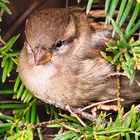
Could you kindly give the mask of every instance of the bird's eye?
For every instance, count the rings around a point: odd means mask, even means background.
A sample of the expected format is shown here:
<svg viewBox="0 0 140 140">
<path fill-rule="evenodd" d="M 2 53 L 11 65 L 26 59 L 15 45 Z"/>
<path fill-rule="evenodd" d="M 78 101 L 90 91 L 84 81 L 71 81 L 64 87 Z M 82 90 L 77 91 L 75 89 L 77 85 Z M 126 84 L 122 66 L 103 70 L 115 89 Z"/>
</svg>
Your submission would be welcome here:
<svg viewBox="0 0 140 140">
<path fill-rule="evenodd" d="M 56 49 L 58 47 L 61 47 L 64 43 L 64 41 L 60 41 L 62 40 L 58 41 L 57 41 L 55 45 Z"/>
</svg>

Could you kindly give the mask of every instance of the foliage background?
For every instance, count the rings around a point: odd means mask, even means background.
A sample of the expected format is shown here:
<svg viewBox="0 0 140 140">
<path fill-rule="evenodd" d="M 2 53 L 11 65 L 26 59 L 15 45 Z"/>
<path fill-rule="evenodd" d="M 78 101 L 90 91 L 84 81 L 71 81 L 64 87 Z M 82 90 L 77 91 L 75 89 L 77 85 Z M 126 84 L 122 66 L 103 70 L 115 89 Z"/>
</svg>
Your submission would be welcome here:
<svg viewBox="0 0 140 140">
<path fill-rule="evenodd" d="M 135 107 L 133 104 L 128 114 L 125 114 L 124 110 L 118 102 L 119 108 L 117 115 L 115 117 L 105 112 L 100 112 L 97 117 L 95 121 L 91 121 L 83 119 L 74 114 L 68 115 L 64 112 L 50 105 L 46 104 L 42 107 L 42 103 L 33 97 L 31 92 L 26 89 L 20 79 L 16 71 L 17 66 L 18 62 L 18 58 L 20 51 L 14 48 L 14 46 L 20 35 L 7 37 L 8 35 L 1 36 L 0 40 L 1 42 L 0 53 L 1 65 L 2 69 L 1 73 L 2 77 L 0 87 L 0 110 L 1 108 L 0 117 L 0 133 L 1 139 L 12 140 L 16 140 L 20 139 L 24 140 L 41 139 L 49 138 L 47 136 L 43 137 L 43 134 L 47 134 L 49 135 L 53 132 L 53 136 L 55 140 L 79 139 L 83 139 L 87 140 L 94 139 L 98 140 L 99 139 L 104 140 L 102 139 L 118 140 L 122 138 L 129 140 L 133 138 L 134 139 L 138 140 L 140 136 L 140 117 L 139 106 Z M 140 70 L 140 35 L 138 34 L 140 25 L 140 4 L 138 0 L 106 0 L 104 4 L 105 8 L 104 8 L 106 16 L 105 20 L 105 24 L 113 24 L 114 30 L 112 36 L 116 33 L 121 37 L 118 41 L 111 39 L 107 45 L 106 52 L 101 52 L 102 56 L 111 63 L 115 65 L 118 72 L 121 68 L 124 74 L 130 79 L 130 83 L 132 83 L 134 79 L 136 71 Z M 2 10 L 1 15 L 0 21 L 2 22 L 3 11 L 4 11 L 11 15 L 12 13 L 8 7 L 9 0 L 0 0 L 0 6 Z M 88 13 L 93 5 L 94 8 L 96 2 L 102 3 L 101 1 L 89 0 L 85 1 L 87 6 L 86 11 Z M 114 19 L 112 18 L 116 9 L 118 10 L 118 16 Z M 42 109 L 46 117 L 41 116 L 39 110 Z M 77 0 L 76 3 L 82 3 L 82 0 Z M 13 76 L 12 81 L 10 75 Z M 65 1 L 67 6 L 68 1 Z M 57 133 L 57 130 L 62 133 Z M 46 121 L 43 123 L 39 122 Z M 43 5 L 45 3 L 42 1 Z"/>
</svg>

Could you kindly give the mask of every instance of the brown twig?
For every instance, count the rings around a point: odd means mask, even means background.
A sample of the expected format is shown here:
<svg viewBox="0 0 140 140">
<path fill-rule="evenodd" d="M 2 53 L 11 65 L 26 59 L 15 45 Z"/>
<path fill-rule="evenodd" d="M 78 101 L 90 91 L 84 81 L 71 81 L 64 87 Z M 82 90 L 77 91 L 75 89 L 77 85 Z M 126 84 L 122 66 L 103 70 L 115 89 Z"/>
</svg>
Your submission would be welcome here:
<svg viewBox="0 0 140 140">
<path fill-rule="evenodd" d="M 49 121 L 44 121 L 46 122 L 42 122 L 37 124 L 32 127 L 35 129 L 45 127 L 49 124 Z"/>
<path fill-rule="evenodd" d="M 116 80 L 117 84 L 117 97 L 119 98 L 121 94 L 121 86 L 120 77 L 117 77 L 117 82 Z"/>
<path fill-rule="evenodd" d="M 140 110 L 140 104 L 136 106 L 135 107 L 136 112 L 139 112 Z M 127 116 L 129 115 L 130 111 L 126 113 L 123 115 L 123 120 L 126 119 Z"/>
<path fill-rule="evenodd" d="M 138 85 L 139 86 L 140 86 L 140 82 L 137 80 L 135 80 Z"/>
<path fill-rule="evenodd" d="M 117 95 L 118 99 L 121 95 L 121 80 L 119 75 L 118 75 L 116 80 L 118 81 L 116 81 L 117 87 L 117 93 L 116 91 Z M 120 68 L 117 68 L 117 73 L 120 73 Z M 120 101 L 121 100 L 118 100 L 118 104 Z"/>
<path fill-rule="evenodd" d="M 4 10 L 2 9 L 0 9 L 0 17 L 2 17 L 4 13 Z"/>
<path fill-rule="evenodd" d="M 69 107 L 66 106 L 65 110 L 69 111 L 69 112 L 81 122 L 79 123 L 83 123 L 81 121 L 83 120 L 79 119 L 79 118 L 76 114 L 80 115 L 81 117 L 92 121 L 94 122 L 98 121 L 97 120 L 96 116 L 94 116 L 86 112 L 82 111 L 81 110 L 80 108 L 76 108 L 70 107 L 70 110 Z M 84 122 L 82 125 L 85 126 Z M 74 116 L 74 114 L 75 114 L 75 115 Z"/>
<path fill-rule="evenodd" d="M 121 72 L 115 72 L 108 74 L 108 77 L 121 76 L 123 76 L 127 77 L 127 75 Z"/>
<path fill-rule="evenodd" d="M 58 131 L 58 134 L 62 134 L 64 132 L 64 128 L 63 127 L 59 129 L 61 130 Z"/>
<path fill-rule="evenodd" d="M 127 75 L 121 72 L 113 72 L 115 73 L 111 73 L 107 76 L 110 77 L 119 76 L 123 76 L 127 77 Z M 140 86 L 140 82 L 138 80 L 134 79 L 134 80 L 138 85 L 139 86 Z"/>
<path fill-rule="evenodd" d="M 112 110 L 117 111 L 118 110 L 118 106 L 116 105 L 105 105 L 101 104 L 97 106 L 98 111 L 99 109 L 102 110 Z"/>
<path fill-rule="evenodd" d="M 105 18 L 106 17 L 105 12 L 104 10 L 98 9 L 96 10 L 92 10 L 87 14 L 91 17 L 98 18 Z M 118 15 L 118 11 L 115 11 L 114 15 L 112 16 L 115 17 Z"/>
<path fill-rule="evenodd" d="M 85 128 L 86 126 L 86 124 L 82 121 L 80 117 L 71 110 L 70 106 L 68 106 L 66 107 L 69 112 L 70 112 L 72 116 L 76 118 Z"/>
<path fill-rule="evenodd" d="M 76 132 L 80 132 L 80 130 L 67 125 L 63 123 L 59 123 L 65 128 Z"/>
<path fill-rule="evenodd" d="M 59 120 L 54 120 L 42 122 L 37 124 L 32 127 L 35 129 L 40 128 L 47 127 L 47 125 L 55 123 L 61 123 L 67 120 L 65 119 L 57 119 Z"/>
<path fill-rule="evenodd" d="M 108 100 L 95 103 L 92 104 L 85 107 L 80 110 L 83 111 L 87 109 L 91 108 L 100 104 L 104 104 L 116 101 L 121 100 L 121 101 L 125 100 L 120 98 L 116 98 L 114 99 Z"/>
<path fill-rule="evenodd" d="M 5 101 L 1 100 L 0 103 L 0 104 L 4 104 L 7 103 L 8 105 L 8 103 L 12 104 L 13 103 L 18 103 L 16 104 L 23 103 L 21 101 L 17 101 L 11 100 L 7 101 L 9 100 L 3 100 Z"/>
<path fill-rule="evenodd" d="M 0 12 L 0 16 L 2 19 L 4 12 L 4 11 L 1 7 Z M 0 35 L 0 45 L 1 47 L 4 43 L 5 46 L 5 43 L 2 39 Z"/>
</svg>

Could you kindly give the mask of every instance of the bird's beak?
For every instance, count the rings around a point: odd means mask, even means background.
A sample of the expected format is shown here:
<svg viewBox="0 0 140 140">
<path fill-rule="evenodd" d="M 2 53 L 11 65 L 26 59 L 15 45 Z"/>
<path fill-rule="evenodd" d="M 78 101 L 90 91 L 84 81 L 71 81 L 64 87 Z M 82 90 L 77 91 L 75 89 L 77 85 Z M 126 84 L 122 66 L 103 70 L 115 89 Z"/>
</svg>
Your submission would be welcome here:
<svg viewBox="0 0 140 140">
<path fill-rule="evenodd" d="M 39 47 L 34 54 L 35 65 L 42 65 L 48 63 L 50 61 L 51 61 L 52 56 L 52 52 L 51 51 L 41 47 Z"/>
</svg>

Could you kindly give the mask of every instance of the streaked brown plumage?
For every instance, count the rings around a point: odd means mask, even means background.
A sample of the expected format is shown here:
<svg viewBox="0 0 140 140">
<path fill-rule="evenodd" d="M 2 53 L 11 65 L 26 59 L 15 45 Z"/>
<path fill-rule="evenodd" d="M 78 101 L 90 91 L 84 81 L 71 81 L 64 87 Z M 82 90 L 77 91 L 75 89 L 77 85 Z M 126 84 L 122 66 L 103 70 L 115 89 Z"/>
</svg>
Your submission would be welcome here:
<svg viewBox="0 0 140 140">
<path fill-rule="evenodd" d="M 115 98 L 117 89 L 116 84 L 116 78 L 108 78 L 108 75 L 114 71 L 113 66 L 103 59 L 100 54 L 100 50 L 104 50 L 105 46 L 105 42 L 111 37 L 111 31 L 107 30 L 98 32 L 92 30 L 89 26 L 90 22 L 87 16 L 79 11 L 66 9 L 51 9 L 47 10 L 45 9 L 36 12 L 30 17 L 26 24 L 25 31 L 26 36 L 26 40 L 23 48 L 20 55 L 18 68 L 20 77 L 27 88 L 32 91 L 35 96 L 43 101 L 54 105 L 58 107 L 65 108 L 66 105 L 69 105 L 73 107 L 80 107 L 85 105 L 93 101 L 98 101 L 110 99 Z M 140 89 L 135 81 L 132 86 L 128 86 L 128 79 L 124 78 L 120 81 L 122 85 L 121 92 L 122 97 L 126 99 L 126 101 L 133 101 L 140 97 Z"/>
</svg>

